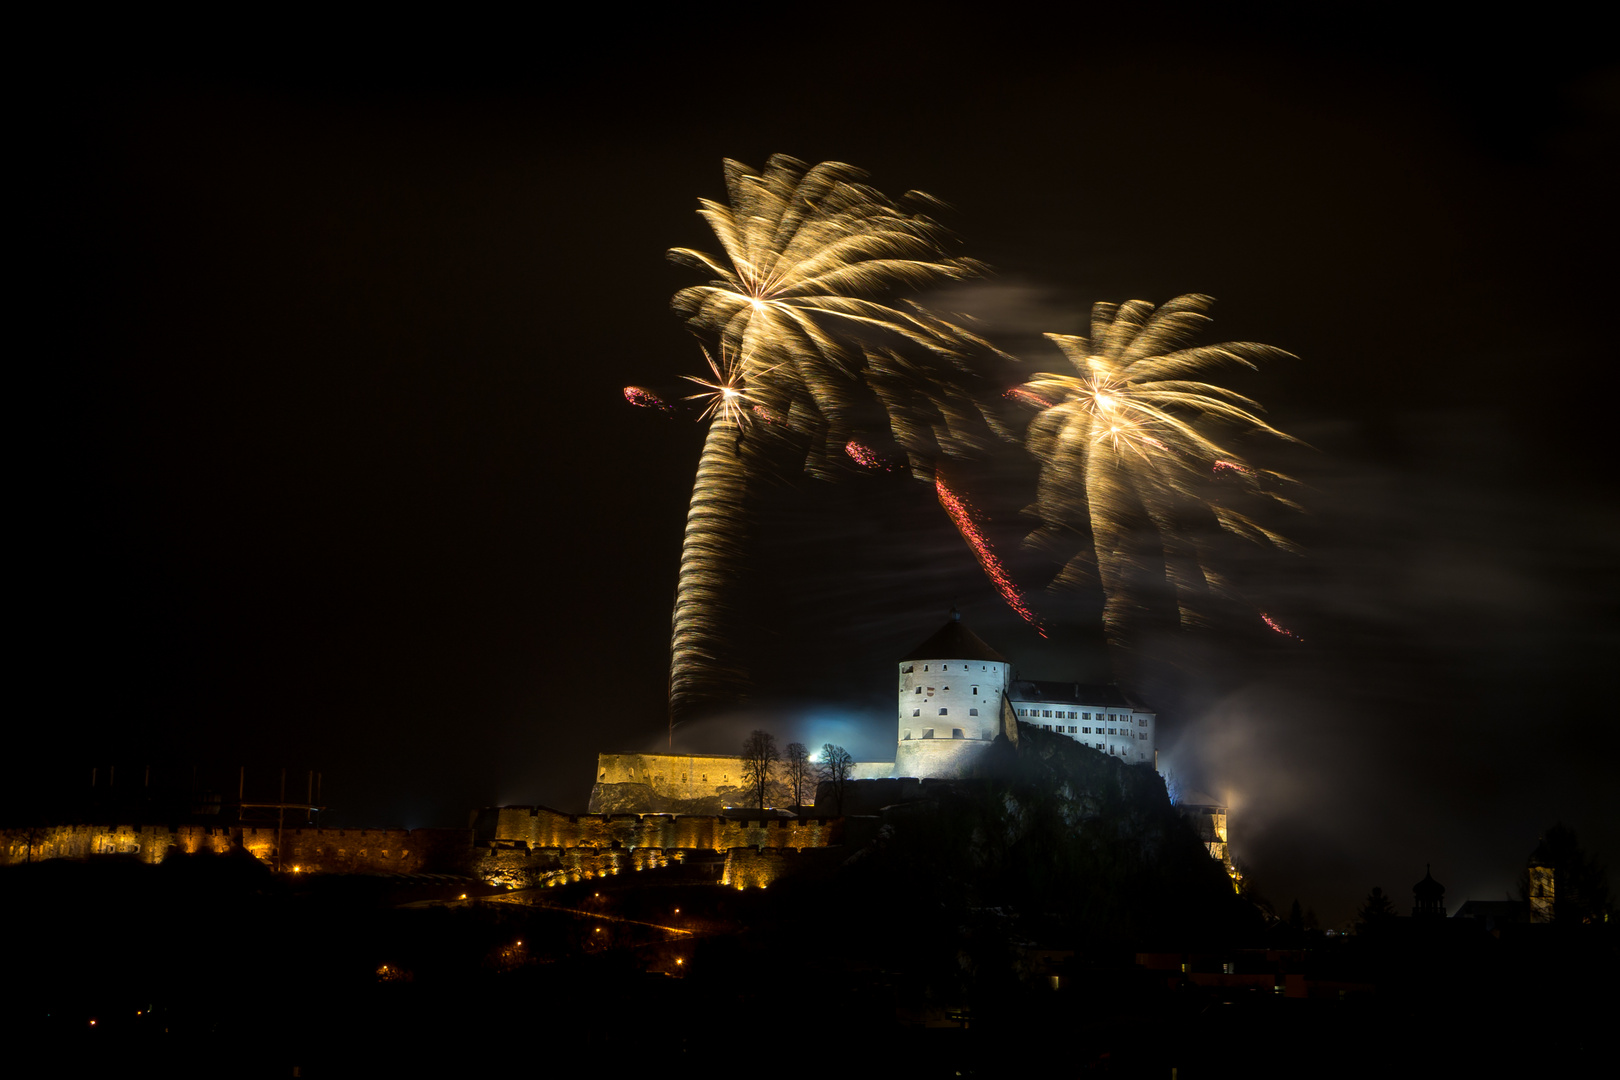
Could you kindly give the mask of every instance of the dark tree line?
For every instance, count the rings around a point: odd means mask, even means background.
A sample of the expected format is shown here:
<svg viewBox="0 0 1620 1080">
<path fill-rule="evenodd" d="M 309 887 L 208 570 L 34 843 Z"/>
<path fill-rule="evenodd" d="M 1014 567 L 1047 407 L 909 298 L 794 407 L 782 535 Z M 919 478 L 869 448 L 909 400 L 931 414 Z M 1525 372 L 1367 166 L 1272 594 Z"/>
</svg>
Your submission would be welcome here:
<svg viewBox="0 0 1620 1080">
<path fill-rule="evenodd" d="M 829 743 L 822 745 L 819 762 L 813 761 L 807 747 L 797 742 L 787 744 L 784 754 L 778 751 L 775 736 L 762 730 L 755 730 L 745 739 L 741 753 L 743 779 L 760 811 L 765 811 L 776 772 L 779 766 L 795 807 L 803 807 L 805 794 L 813 794 L 813 783 L 819 779 L 831 784 L 836 813 L 842 814 L 844 794 L 853 769 L 854 759 L 844 747 Z"/>
</svg>

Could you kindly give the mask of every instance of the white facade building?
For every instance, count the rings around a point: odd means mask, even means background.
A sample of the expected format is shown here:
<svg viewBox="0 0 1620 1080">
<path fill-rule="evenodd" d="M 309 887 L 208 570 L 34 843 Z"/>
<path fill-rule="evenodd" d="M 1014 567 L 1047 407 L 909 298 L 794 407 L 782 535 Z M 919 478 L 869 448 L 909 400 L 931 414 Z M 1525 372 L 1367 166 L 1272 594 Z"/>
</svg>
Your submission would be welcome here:
<svg viewBox="0 0 1620 1080">
<path fill-rule="evenodd" d="M 1114 685 L 1020 680 L 1014 680 L 1008 689 L 1010 703 L 1018 719 L 1042 729 L 1065 735 L 1082 744 L 1120 758 L 1128 763 L 1156 765 L 1155 736 L 1156 714 L 1133 704 Z"/>
</svg>

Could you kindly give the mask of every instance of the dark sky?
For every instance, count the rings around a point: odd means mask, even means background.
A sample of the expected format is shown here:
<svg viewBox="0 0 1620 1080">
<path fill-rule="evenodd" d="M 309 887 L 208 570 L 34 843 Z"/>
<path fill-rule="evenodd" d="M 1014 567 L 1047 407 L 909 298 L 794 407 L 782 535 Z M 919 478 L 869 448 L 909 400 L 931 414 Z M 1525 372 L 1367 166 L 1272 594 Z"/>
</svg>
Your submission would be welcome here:
<svg viewBox="0 0 1620 1080">
<path fill-rule="evenodd" d="M 1310 447 L 1253 450 L 1305 482 L 1308 514 L 1280 523 L 1307 554 L 1235 550 L 1229 573 L 1305 640 L 1270 635 L 1247 608 L 1216 631 L 1141 643 L 1131 691 L 1160 710 L 1162 765 L 1233 802 L 1234 843 L 1267 894 L 1341 921 L 1374 883 L 1401 897 L 1429 862 L 1452 902 L 1504 895 L 1542 828 L 1563 819 L 1613 865 L 1620 862 L 1612 789 L 1615 709 L 1601 682 L 1616 656 L 1617 518 L 1603 371 L 1611 367 L 1617 78 L 1592 30 L 1551 17 L 1528 27 L 1375 16 L 1359 6 L 1223 17 L 1173 7 L 996 21 L 862 5 L 862 13 L 692 11 L 637 25 L 627 13 L 527 23 L 124 25 L 48 50 L 56 62 L 24 130 L 38 146 L 27 216 L 48 240 L 28 274 L 40 333 L 13 363 L 41 388 L 14 397 L 24 454 L 24 714 L 39 737 L 22 780 L 156 761 L 177 768 L 320 769 L 335 824 L 457 824 L 476 805 L 529 801 L 582 810 L 597 751 L 652 748 L 663 740 L 670 603 L 701 428 L 623 403 L 624 384 L 670 386 L 702 361 L 667 300 L 695 277 L 664 259 L 669 246 L 713 247 L 695 200 L 723 197 L 722 157 L 760 164 L 773 152 L 859 164 L 885 192 L 920 188 L 952 204 L 945 221 L 994 275 L 941 296 L 1036 372 L 1062 363 L 1041 332 L 1082 332 L 1092 301 L 1216 295 L 1214 340 L 1262 340 L 1299 356 L 1231 381 Z M 952 603 L 1029 678 L 1091 677 L 1101 665 L 1094 598 L 1044 593 L 1039 562 L 1019 553 L 1023 476 L 1016 449 L 979 469 L 977 499 L 1050 628 L 1043 642 L 1001 605 L 925 486 L 895 475 L 779 485 L 762 499 L 754 661 L 760 711 L 698 727 L 688 748 L 727 752 L 753 724 L 878 755 L 892 739 L 892 661 L 935 629 Z"/>
</svg>

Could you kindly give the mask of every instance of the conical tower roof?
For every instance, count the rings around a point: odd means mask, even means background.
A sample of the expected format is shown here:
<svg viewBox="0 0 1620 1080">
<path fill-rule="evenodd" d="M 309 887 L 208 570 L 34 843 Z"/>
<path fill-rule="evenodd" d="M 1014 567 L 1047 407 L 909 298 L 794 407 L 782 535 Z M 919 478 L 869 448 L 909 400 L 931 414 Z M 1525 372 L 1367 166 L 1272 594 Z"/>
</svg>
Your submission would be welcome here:
<svg viewBox="0 0 1620 1080">
<path fill-rule="evenodd" d="M 962 624 L 959 612 L 954 607 L 951 611 L 951 617 L 940 630 L 900 658 L 900 662 L 915 660 L 976 660 L 1005 663 L 1005 658 L 998 653 Z"/>
</svg>

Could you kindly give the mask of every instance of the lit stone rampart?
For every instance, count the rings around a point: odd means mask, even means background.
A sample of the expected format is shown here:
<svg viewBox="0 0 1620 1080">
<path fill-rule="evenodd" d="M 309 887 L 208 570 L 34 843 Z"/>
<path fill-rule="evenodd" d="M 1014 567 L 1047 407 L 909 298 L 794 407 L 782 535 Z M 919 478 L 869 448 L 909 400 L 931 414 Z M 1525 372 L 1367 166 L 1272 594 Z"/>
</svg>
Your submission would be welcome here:
<svg viewBox="0 0 1620 1080">
<path fill-rule="evenodd" d="M 653 814 L 568 815 L 545 807 L 500 807 L 496 813 L 493 840 L 498 843 L 522 843 L 534 848 L 638 849 L 643 848 L 724 851 L 737 847 L 795 849 L 826 847 L 841 842 L 840 824 L 837 820 L 779 818 L 740 820 L 716 816 Z"/>
<path fill-rule="evenodd" d="M 232 845 L 231 830 L 205 826 L 97 825 L 62 825 L 35 829 L 17 828 L 0 830 L 0 864 L 19 864 L 31 860 L 38 861 L 56 858 L 82 858 L 99 855 L 133 855 L 145 863 L 159 863 L 173 847 L 188 854 L 203 850 L 219 852 L 228 851 Z"/>
<path fill-rule="evenodd" d="M 597 784 L 645 783 L 657 795 L 686 800 L 741 795 L 745 790 L 742 758 L 736 756 L 716 755 L 686 755 L 643 753 L 619 754 L 603 753 L 598 756 Z"/>
<path fill-rule="evenodd" d="M 533 848 L 497 846 L 481 854 L 474 864 L 473 873 L 486 883 L 510 889 L 551 887 L 574 882 L 663 867 L 680 860 L 679 855 L 653 849 Z"/>
<path fill-rule="evenodd" d="M 753 848 L 734 848 L 727 851 L 721 884 L 739 889 L 765 888 L 784 877 L 812 869 L 820 853 L 788 850 L 760 850 Z"/>
<path fill-rule="evenodd" d="M 224 853 L 238 845 L 268 864 L 302 872 L 396 874 L 420 873 L 434 863 L 464 863 L 471 846 L 471 830 L 420 830 L 281 828 L 279 838 L 275 824 L 229 828 L 209 826 L 66 825 L 33 830 L 15 829 L 0 831 L 0 863 L 13 864 L 28 861 L 30 841 L 33 860 L 91 857 L 101 855 L 132 855 L 147 863 L 160 863 L 172 849 L 189 855 L 202 851 Z"/>
</svg>

